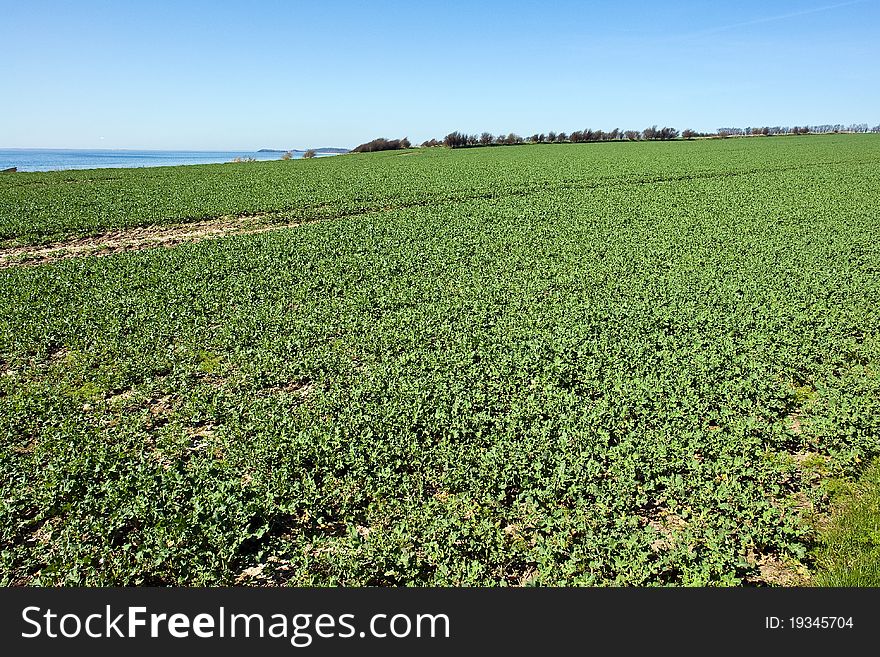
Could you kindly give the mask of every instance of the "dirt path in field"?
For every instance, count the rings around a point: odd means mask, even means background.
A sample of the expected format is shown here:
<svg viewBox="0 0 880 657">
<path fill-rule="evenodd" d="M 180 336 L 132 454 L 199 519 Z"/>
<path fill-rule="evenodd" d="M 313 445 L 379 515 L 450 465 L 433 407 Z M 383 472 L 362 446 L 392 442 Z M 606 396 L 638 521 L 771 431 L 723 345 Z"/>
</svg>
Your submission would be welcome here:
<svg viewBox="0 0 880 657">
<path fill-rule="evenodd" d="M 296 226 L 303 222 L 266 224 L 264 215 L 240 217 L 227 217 L 173 225 L 129 228 L 110 231 L 96 236 L 78 238 L 46 245 L 0 248 L 0 269 L 16 266 L 32 266 L 69 258 L 87 256 L 102 256 L 120 252 L 159 247 L 171 247 L 186 242 L 194 242 L 231 235 L 253 234 Z"/>
</svg>

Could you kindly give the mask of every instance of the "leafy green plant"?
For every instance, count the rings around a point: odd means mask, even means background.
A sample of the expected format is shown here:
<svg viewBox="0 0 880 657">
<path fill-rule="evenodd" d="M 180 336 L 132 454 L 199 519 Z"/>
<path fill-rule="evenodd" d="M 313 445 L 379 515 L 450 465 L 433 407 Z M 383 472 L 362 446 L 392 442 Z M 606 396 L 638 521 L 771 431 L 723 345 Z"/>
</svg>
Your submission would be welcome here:
<svg viewBox="0 0 880 657">
<path fill-rule="evenodd" d="M 252 235 L 0 271 L 0 576 L 4 584 L 87 585 L 169 584 L 424 585 L 723 585 L 778 582 L 771 573 L 807 562 L 814 537 L 808 520 L 829 503 L 825 481 L 850 479 L 880 452 L 880 347 L 879 141 L 867 135 L 799 140 L 738 140 L 421 151 L 416 158 L 391 152 L 319 159 L 292 168 L 276 162 L 153 170 L 24 174 L 0 181 L 0 224 L 7 239 L 26 241 L 155 222 L 246 212 L 333 219 Z"/>
</svg>

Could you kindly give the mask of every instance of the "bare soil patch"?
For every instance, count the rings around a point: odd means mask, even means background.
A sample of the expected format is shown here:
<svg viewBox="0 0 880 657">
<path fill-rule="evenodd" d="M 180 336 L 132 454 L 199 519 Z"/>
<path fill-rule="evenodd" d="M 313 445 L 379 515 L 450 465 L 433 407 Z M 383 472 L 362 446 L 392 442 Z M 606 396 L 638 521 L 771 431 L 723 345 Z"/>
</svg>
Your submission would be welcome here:
<svg viewBox="0 0 880 657">
<path fill-rule="evenodd" d="M 15 266 L 30 266 L 49 263 L 68 258 L 87 256 L 102 256 L 120 252 L 159 247 L 170 247 L 187 242 L 194 242 L 231 235 L 253 234 L 296 226 L 301 222 L 282 224 L 267 224 L 263 215 L 251 216 L 225 217 L 174 225 L 126 228 L 107 232 L 96 236 L 79 238 L 38 246 L 29 245 L 0 249 L 0 269 Z"/>
<path fill-rule="evenodd" d="M 746 578 L 746 582 L 755 585 L 783 586 L 788 587 L 809 585 L 810 575 L 807 569 L 802 565 L 793 560 L 788 560 L 773 554 L 761 554 L 750 551 L 747 555 L 747 561 L 757 569 L 758 573 Z"/>
<path fill-rule="evenodd" d="M 658 536 L 651 544 L 651 549 L 655 552 L 669 551 L 678 543 L 679 535 L 687 529 L 689 523 L 681 517 L 664 506 L 660 506 L 654 509 L 647 515 L 642 518 L 643 524 L 652 528 Z"/>
</svg>

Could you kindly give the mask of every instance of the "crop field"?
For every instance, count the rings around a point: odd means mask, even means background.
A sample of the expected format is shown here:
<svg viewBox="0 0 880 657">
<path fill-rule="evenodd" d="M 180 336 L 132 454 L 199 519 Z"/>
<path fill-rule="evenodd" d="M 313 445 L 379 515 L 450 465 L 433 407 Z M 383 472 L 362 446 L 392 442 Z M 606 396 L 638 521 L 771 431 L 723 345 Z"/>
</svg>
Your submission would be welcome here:
<svg viewBox="0 0 880 657">
<path fill-rule="evenodd" d="M 798 584 L 810 582 L 818 516 L 828 508 L 834 482 L 855 480 L 880 452 L 880 136 L 835 136 L 414 150 L 295 161 L 126 170 L 0 175 L 0 248 L 44 245 L 126 229 L 247 216 L 275 229 L 141 250 L 3 266 L 0 275 L 0 585 L 705 585 Z"/>
</svg>

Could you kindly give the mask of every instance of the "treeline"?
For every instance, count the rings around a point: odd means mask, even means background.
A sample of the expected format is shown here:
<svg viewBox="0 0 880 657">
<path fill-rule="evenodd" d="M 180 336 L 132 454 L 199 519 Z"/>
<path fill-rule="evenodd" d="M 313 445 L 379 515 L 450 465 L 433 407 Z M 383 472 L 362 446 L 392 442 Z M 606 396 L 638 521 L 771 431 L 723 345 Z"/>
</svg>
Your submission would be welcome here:
<svg viewBox="0 0 880 657">
<path fill-rule="evenodd" d="M 411 144 L 407 137 L 400 139 L 389 140 L 384 138 L 379 138 L 357 146 L 351 151 L 358 153 L 394 150 L 411 148 Z"/>
<path fill-rule="evenodd" d="M 714 133 L 699 132 L 691 129 L 678 130 L 671 127 L 658 128 L 655 124 L 640 131 L 615 129 L 608 131 L 587 129 L 575 131 L 571 133 L 559 132 L 538 133 L 525 137 L 512 133 L 496 135 L 486 132 L 479 134 L 468 134 L 456 131 L 448 134 L 441 140 L 432 139 L 422 142 L 421 147 L 432 147 L 443 146 L 451 148 L 465 148 L 469 147 L 513 145 L 529 143 L 575 143 L 613 141 L 644 141 L 704 138 L 724 138 L 732 136 L 758 136 L 838 133 L 845 132 L 880 132 L 880 125 L 870 128 L 867 123 L 845 125 L 841 124 L 831 125 L 786 127 L 781 126 L 753 128 L 720 128 Z"/>
<path fill-rule="evenodd" d="M 880 133 L 880 125 L 869 128 L 868 123 L 846 124 L 828 124 L 808 126 L 774 126 L 735 128 L 719 128 L 716 133 L 718 137 L 741 136 L 762 136 L 812 134 L 847 133 Z"/>
<path fill-rule="evenodd" d="M 456 131 L 448 134 L 442 139 L 432 139 L 422 142 L 421 147 L 437 147 L 462 148 L 486 146 L 503 146 L 523 144 L 572 143 L 615 141 L 663 141 L 679 139 L 710 138 L 841 133 L 880 133 L 880 124 L 869 128 L 867 123 L 853 124 L 828 124 L 808 126 L 794 126 L 732 127 L 718 128 L 716 132 L 709 133 L 686 129 L 679 132 L 676 128 L 651 126 L 641 130 L 622 130 L 618 128 L 608 131 L 587 129 L 575 131 L 571 133 L 551 131 L 547 133 L 536 133 L 526 138 L 514 133 L 494 135 L 488 132 L 478 134 L 468 134 Z M 405 138 L 391 140 L 379 138 L 358 146 L 351 151 L 359 153 L 412 148 L 412 144 Z"/>
<path fill-rule="evenodd" d="M 655 125 L 641 131 L 629 130 L 623 131 L 618 128 L 608 131 L 587 129 L 575 131 L 571 133 L 559 132 L 537 133 L 525 138 L 514 133 L 494 135 L 485 131 L 479 135 L 462 133 L 457 131 L 447 134 L 442 140 L 432 139 L 421 143 L 422 147 L 446 146 L 452 148 L 462 148 L 466 147 L 512 145 L 528 143 L 577 143 L 607 141 L 669 140 L 679 138 L 679 130 L 668 127 L 659 128 Z M 684 131 L 691 136 L 698 135 L 693 131 Z"/>
</svg>

